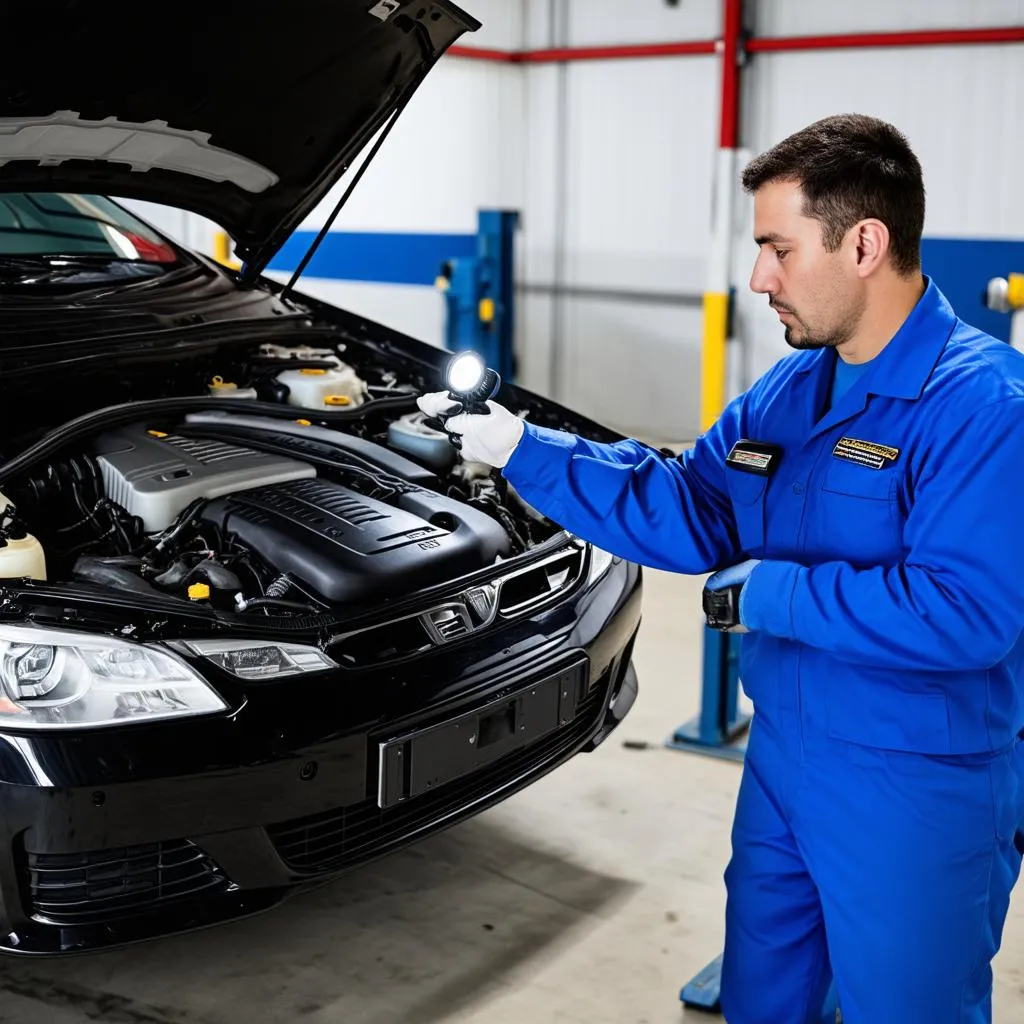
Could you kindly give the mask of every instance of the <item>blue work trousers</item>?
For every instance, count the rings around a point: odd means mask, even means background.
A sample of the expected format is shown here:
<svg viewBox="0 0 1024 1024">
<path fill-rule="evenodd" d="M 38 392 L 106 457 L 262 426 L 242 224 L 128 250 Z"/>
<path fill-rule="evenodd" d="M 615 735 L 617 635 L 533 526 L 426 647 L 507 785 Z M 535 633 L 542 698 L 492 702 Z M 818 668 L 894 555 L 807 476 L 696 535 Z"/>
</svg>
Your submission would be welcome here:
<svg viewBox="0 0 1024 1024">
<path fill-rule="evenodd" d="M 772 721 L 757 714 L 751 729 L 733 830 L 733 854 L 725 875 L 728 896 L 721 1001 L 727 1024 L 816 1024 L 833 977 L 845 1024 L 988 1024 L 992 1019 L 992 959 L 998 950 L 1011 892 L 1021 868 L 1019 829 L 1024 805 L 1023 744 L 996 754 L 949 757 L 880 750 L 828 738 L 826 730 L 805 728 L 798 713 Z"/>
</svg>

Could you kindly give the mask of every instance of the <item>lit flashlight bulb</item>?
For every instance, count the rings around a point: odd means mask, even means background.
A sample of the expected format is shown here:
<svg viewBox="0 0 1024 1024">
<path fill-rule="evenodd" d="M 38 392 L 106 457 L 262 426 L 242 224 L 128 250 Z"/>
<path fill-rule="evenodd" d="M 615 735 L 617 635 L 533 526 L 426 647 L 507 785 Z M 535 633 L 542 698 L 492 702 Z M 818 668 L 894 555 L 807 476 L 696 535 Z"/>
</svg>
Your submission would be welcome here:
<svg viewBox="0 0 1024 1024">
<path fill-rule="evenodd" d="M 500 374 L 488 367 L 478 352 L 470 350 L 456 354 L 448 364 L 446 376 L 449 389 L 449 397 L 460 403 L 466 412 L 486 413 L 488 409 L 486 402 L 496 394 L 501 384 Z"/>
<path fill-rule="evenodd" d="M 474 392 L 481 383 L 487 368 L 480 356 L 474 352 L 466 352 L 455 357 L 448 370 L 448 383 L 450 390 L 456 393 L 466 394 Z"/>
</svg>

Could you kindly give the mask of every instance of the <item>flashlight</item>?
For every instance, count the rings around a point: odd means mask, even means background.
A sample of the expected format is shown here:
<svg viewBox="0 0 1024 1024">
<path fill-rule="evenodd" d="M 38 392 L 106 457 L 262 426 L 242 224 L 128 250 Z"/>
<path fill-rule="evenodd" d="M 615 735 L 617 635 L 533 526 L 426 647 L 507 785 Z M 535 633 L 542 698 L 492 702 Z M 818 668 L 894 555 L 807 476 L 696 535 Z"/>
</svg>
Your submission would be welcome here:
<svg viewBox="0 0 1024 1024">
<path fill-rule="evenodd" d="M 457 354 L 450 360 L 446 372 L 446 379 L 448 386 L 448 397 L 457 404 L 455 408 L 423 422 L 432 428 L 444 430 L 447 419 L 464 412 L 481 415 L 489 414 L 490 410 L 486 403 L 497 393 L 501 384 L 500 374 L 486 365 L 482 358 L 474 351 L 466 351 Z M 456 449 L 461 449 L 461 437 L 449 434 L 449 440 Z"/>
<path fill-rule="evenodd" d="M 489 412 L 486 402 L 495 395 L 501 385 L 501 378 L 497 372 L 487 367 L 482 358 L 475 351 L 465 351 L 454 356 L 447 368 L 447 380 L 450 397 L 462 404 L 464 411 L 479 414 L 485 414 Z"/>
</svg>

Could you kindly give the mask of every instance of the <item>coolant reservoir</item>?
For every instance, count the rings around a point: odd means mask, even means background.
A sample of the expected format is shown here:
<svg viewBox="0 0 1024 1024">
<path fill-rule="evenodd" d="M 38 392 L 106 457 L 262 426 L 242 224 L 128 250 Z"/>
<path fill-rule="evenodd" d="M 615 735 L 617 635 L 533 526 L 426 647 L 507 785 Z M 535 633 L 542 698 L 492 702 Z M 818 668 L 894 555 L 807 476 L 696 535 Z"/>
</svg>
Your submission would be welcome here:
<svg viewBox="0 0 1024 1024">
<path fill-rule="evenodd" d="M 0 578 L 21 578 L 26 577 L 39 580 L 46 580 L 45 554 L 40 543 L 33 535 L 24 532 L 16 526 L 12 527 L 5 521 L 6 544 L 0 548 Z M 0 494 L 0 513 L 12 504 L 4 495 Z"/>
<path fill-rule="evenodd" d="M 241 388 L 233 382 L 225 381 L 221 376 L 214 376 L 208 385 L 208 390 L 211 397 L 226 398 L 246 398 L 253 399 L 257 398 L 257 391 L 250 387 Z"/>
<path fill-rule="evenodd" d="M 289 388 L 289 404 L 306 408 L 340 408 L 359 405 L 364 401 L 365 385 L 350 366 L 344 365 L 338 368 L 305 368 L 284 370 L 275 378 Z"/>
</svg>

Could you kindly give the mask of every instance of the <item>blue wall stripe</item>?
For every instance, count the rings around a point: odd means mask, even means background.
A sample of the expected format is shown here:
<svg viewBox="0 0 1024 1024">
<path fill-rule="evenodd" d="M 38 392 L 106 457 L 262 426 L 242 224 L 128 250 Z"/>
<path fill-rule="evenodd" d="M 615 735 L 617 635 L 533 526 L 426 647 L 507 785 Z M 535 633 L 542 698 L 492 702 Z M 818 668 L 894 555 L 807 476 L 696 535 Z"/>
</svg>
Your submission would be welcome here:
<svg viewBox="0 0 1024 1024">
<path fill-rule="evenodd" d="M 432 286 L 444 261 L 476 255 L 476 234 L 379 233 L 331 231 L 324 239 L 304 275 L 320 278 Z M 934 238 L 922 239 L 923 269 L 939 286 L 962 319 L 1002 340 L 1009 340 L 1010 316 L 986 309 L 982 297 L 989 279 L 1012 272 L 1024 272 L 1024 241 Z M 270 264 L 270 270 L 289 272 L 294 270 L 316 236 L 315 230 L 296 230 Z"/>
<path fill-rule="evenodd" d="M 336 279 L 416 285 L 433 285 L 445 259 L 472 257 L 476 252 L 477 234 L 369 233 L 331 231 L 324 238 L 302 276 Z M 295 231 L 268 266 L 270 270 L 289 272 L 296 268 L 316 236 L 316 230 Z"/>
<path fill-rule="evenodd" d="M 1024 241 L 934 238 L 924 238 L 922 244 L 922 261 L 924 273 L 931 277 L 950 302 L 958 316 L 968 323 L 1004 341 L 1010 341 L 1010 316 L 990 310 L 984 305 L 983 296 L 989 280 L 994 277 L 1003 277 L 1012 272 L 1024 272 Z"/>
</svg>

